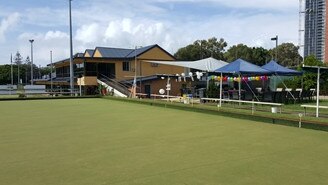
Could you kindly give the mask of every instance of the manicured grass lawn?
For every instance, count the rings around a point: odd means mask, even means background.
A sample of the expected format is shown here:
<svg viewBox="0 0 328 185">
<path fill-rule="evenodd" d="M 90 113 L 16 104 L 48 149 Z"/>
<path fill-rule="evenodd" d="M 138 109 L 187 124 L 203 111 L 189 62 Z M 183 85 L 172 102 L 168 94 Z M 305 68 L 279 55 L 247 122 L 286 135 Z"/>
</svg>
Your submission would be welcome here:
<svg viewBox="0 0 328 185">
<path fill-rule="evenodd" d="M 297 185 L 308 184 L 328 184 L 328 133 L 324 132 L 236 119 L 212 115 L 176 110 L 102 99 L 76 99 L 72 100 L 6 101 L 0 103 L 0 184 L 9 185 L 66 185 L 71 184 L 75 185 L 138 184 L 246 184 L 252 185 L 257 184 L 293 184 Z"/>
</svg>

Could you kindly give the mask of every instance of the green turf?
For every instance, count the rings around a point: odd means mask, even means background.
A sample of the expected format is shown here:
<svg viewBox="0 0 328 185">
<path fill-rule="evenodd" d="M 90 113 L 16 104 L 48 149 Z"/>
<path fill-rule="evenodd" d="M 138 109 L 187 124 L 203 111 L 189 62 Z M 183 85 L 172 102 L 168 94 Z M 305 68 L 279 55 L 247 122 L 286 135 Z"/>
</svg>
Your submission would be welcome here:
<svg viewBox="0 0 328 185">
<path fill-rule="evenodd" d="M 328 157 L 328 133 L 324 132 L 276 125 L 211 115 L 123 102 L 100 99 L 73 99 L 71 100 L 48 100 L 0 102 L 0 184 L 11 185 L 66 185 L 71 184 L 75 185 L 136 184 L 248 184 L 293 184 L 297 185 L 308 184 L 328 184 Z"/>
</svg>

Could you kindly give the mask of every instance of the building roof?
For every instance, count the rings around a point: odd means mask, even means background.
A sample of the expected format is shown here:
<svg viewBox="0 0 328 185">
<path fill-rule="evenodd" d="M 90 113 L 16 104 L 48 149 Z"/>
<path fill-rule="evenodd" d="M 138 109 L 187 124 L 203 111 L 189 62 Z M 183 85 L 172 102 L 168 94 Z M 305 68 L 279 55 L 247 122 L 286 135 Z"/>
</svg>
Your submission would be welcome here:
<svg viewBox="0 0 328 185">
<path fill-rule="evenodd" d="M 95 47 L 97 48 L 94 50 L 98 50 L 104 59 L 105 58 L 124 59 L 129 59 L 137 57 L 148 51 L 153 48 L 157 47 L 169 55 L 173 58 L 175 57 L 173 56 L 162 48 L 156 44 L 154 45 L 152 45 L 135 49 L 128 49 L 118 48 L 100 47 Z"/>
<path fill-rule="evenodd" d="M 85 57 L 85 54 L 90 54 L 88 55 L 92 57 L 95 51 L 94 49 L 86 49 L 85 53 L 84 54 Z"/>
<path fill-rule="evenodd" d="M 84 57 L 84 53 L 75 53 L 77 54 L 73 55 L 73 60 L 77 58 L 83 58 Z M 53 65 L 57 64 L 64 63 L 70 60 L 70 58 L 66 58 L 66 59 L 61 60 L 53 63 Z M 51 64 L 46 65 L 49 66 L 51 66 Z"/>
<path fill-rule="evenodd" d="M 74 59 L 79 58 L 85 58 L 85 54 L 87 53 L 93 58 L 95 54 L 95 51 L 98 50 L 103 58 L 112 59 L 132 59 L 136 57 L 138 57 L 144 53 L 156 47 L 158 48 L 170 56 L 174 59 L 175 59 L 175 57 L 156 44 L 155 45 L 151 45 L 135 49 L 114 48 L 106 47 L 97 47 L 93 50 L 94 49 L 88 49 L 83 53 L 78 53 L 74 55 Z M 52 64 L 58 64 L 66 62 L 70 60 L 70 58 L 67 58 L 54 63 Z M 50 64 L 47 65 L 50 66 Z"/>
<path fill-rule="evenodd" d="M 84 53 L 77 53 L 72 57 L 75 58 L 80 58 L 84 57 Z"/>
</svg>

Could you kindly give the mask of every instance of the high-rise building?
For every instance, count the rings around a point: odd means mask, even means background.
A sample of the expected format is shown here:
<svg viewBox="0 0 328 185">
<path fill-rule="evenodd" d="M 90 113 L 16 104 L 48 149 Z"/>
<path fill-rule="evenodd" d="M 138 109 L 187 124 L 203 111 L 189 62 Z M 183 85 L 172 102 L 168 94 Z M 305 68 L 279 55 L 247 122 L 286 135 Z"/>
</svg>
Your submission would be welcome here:
<svg viewBox="0 0 328 185">
<path fill-rule="evenodd" d="M 322 61 L 328 61 L 328 35 L 326 31 L 328 27 L 328 14 L 326 14 L 328 7 L 328 3 L 326 3 L 326 0 L 305 0 L 305 23 L 304 28 L 305 26 L 304 33 L 304 56 L 314 55 L 317 58 Z"/>
</svg>

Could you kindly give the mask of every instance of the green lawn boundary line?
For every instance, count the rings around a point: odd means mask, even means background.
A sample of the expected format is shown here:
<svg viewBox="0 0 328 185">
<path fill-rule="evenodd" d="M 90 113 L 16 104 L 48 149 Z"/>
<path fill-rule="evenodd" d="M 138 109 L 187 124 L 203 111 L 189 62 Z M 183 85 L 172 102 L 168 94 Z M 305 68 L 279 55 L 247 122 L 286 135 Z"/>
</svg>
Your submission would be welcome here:
<svg viewBox="0 0 328 185">
<path fill-rule="evenodd" d="M 160 102 L 152 100 L 148 100 L 132 99 L 127 98 L 107 97 L 102 97 L 105 99 L 125 102 L 134 103 L 153 106 L 170 108 L 175 109 L 208 114 L 217 115 L 234 118 L 242 119 L 246 119 L 252 121 L 261 121 L 267 123 L 283 125 L 297 127 L 299 126 L 299 119 L 295 118 L 288 118 L 284 117 L 279 114 L 266 115 L 262 113 L 254 113 L 253 116 L 250 112 L 248 113 L 242 112 L 238 110 L 234 109 L 234 110 L 213 109 L 202 107 L 200 107 L 182 104 L 169 103 L 165 102 Z M 318 120 L 307 120 L 303 116 L 302 123 L 302 128 L 313 129 L 317 130 L 328 131 L 328 123 L 324 121 Z"/>
<path fill-rule="evenodd" d="M 101 98 L 101 96 L 56 96 L 52 97 L 23 97 L 7 98 L 0 98 L 0 101 L 15 101 L 38 100 L 52 100 L 69 99 L 82 99 L 97 98 Z"/>
</svg>

